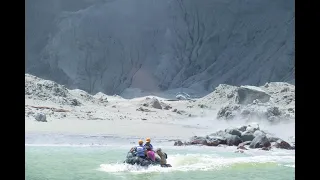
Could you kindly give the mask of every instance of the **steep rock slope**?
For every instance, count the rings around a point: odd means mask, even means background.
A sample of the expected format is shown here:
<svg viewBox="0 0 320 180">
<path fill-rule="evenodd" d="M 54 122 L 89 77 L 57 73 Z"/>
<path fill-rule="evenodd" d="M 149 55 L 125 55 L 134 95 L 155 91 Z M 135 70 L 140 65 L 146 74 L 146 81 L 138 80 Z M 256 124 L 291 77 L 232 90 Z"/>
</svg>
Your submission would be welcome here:
<svg viewBox="0 0 320 180">
<path fill-rule="evenodd" d="M 26 34 L 27 38 L 27 72 L 42 77 L 48 78 L 65 85 L 69 88 L 80 88 L 90 93 L 103 92 L 109 94 L 121 93 L 128 87 L 141 89 L 151 92 L 158 92 L 183 87 L 203 91 L 211 91 L 220 84 L 240 85 L 244 84 L 259 85 L 272 81 L 281 81 L 294 82 L 294 0 L 251 1 L 245 0 L 204 0 L 200 1 L 186 0 L 170 0 L 166 1 L 154 0 L 113 0 L 49 1 L 50 3 L 36 3 L 32 0 L 27 2 Z"/>
</svg>

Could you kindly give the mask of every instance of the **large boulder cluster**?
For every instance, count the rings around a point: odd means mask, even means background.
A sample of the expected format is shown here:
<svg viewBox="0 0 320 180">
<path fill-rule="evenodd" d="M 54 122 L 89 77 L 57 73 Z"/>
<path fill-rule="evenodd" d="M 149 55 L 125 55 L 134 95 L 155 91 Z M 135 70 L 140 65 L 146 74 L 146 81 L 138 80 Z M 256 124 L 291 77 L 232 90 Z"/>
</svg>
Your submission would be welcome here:
<svg viewBox="0 0 320 180">
<path fill-rule="evenodd" d="M 261 130 L 260 131 L 259 125 L 248 125 L 246 126 L 242 126 L 238 128 L 234 128 L 222 130 L 216 132 L 208 135 L 204 137 L 199 136 L 195 136 L 191 137 L 188 141 L 184 142 L 179 140 L 174 143 L 175 146 L 201 145 L 208 146 L 218 146 L 222 145 L 233 146 L 238 146 L 238 149 L 246 150 L 250 148 L 253 149 L 260 148 L 264 150 L 268 150 L 272 148 L 271 147 L 291 150 L 295 148 L 294 143 L 290 144 L 280 138 L 276 137 Z"/>
</svg>

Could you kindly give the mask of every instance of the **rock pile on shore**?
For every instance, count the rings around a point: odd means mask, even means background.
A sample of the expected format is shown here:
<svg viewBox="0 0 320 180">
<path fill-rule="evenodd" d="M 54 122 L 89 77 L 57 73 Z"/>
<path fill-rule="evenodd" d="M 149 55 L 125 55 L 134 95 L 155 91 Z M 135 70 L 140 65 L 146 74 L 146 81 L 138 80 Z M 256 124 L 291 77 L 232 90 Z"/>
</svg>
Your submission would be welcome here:
<svg viewBox="0 0 320 180">
<path fill-rule="evenodd" d="M 272 148 L 278 148 L 291 150 L 295 149 L 295 145 L 293 141 L 289 143 L 271 134 L 267 133 L 262 130 L 260 130 L 259 125 L 246 125 L 248 126 L 243 126 L 236 128 L 221 130 L 203 137 L 198 136 L 194 136 L 189 139 L 189 141 L 183 142 L 179 140 L 174 142 L 175 147 L 176 146 L 201 145 L 208 146 L 220 146 L 224 145 L 231 146 L 236 146 L 242 150 L 261 148 L 263 150 L 269 150 Z"/>
</svg>

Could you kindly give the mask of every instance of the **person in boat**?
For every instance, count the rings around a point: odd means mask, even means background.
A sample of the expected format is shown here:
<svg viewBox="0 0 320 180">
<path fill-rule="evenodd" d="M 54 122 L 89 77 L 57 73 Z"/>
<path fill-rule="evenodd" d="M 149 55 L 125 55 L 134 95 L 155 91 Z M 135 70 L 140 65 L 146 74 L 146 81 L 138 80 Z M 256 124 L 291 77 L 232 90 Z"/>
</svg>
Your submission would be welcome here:
<svg viewBox="0 0 320 180">
<path fill-rule="evenodd" d="M 145 148 L 147 146 L 151 148 L 152 151 L 153 149 L 153 147 L 151 143 L 151 139 L 150 138 L 146 138 L 146 143 L 144 144 Z"/>
<path fill-rule="evenodd" d="M 150 148 L 152 147 L 146 146 L 146 152 L 147 158 L 154 162 L 155 162 L 156 158 L 155 160 L 155 152 Z"/>
<path fill-rule="evenodd" d="M 171 165 L 169 164 L 167 164 L 167 160 L 166 160 L 167 158 L 167 154 L 164 152 L 163 152 L 161 148 L 157 148 L 156 151 L 157 155 L 158 154 L 160 158 L 160 163 L 161 167 L 171 167 Z"/>
<path fill-rule="evenodd" d="M 138 143 L 139 145 L 133 148 L 131 148 L 130 152 L 134 152 L 136 156 L 140 157 L 141 158 L 146 158 L 146 149 L 144 145 L 143 147 L 143 140 L 139 140 Z"/>
</svg>

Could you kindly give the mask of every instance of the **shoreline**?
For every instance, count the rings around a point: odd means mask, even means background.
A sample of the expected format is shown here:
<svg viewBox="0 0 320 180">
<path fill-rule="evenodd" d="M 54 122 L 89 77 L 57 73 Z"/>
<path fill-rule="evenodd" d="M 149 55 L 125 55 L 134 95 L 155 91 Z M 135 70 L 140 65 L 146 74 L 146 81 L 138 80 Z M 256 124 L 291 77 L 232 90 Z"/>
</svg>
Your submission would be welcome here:
<svg viewBox="0 0 320 180">
<path fill-rule="evenodd" d="M 195 127 L 191 125 L 175 124 L 162 123 L 144 122 L 124 120 L 118 121 L 97 121 L 93 122 L 88 120 L 69 120 L 65 119 L 63 120 L 56 120 L 49 122 L 43 123 L 30 120 L 26 120 L 25 133 L 38 133 L 71 134 L 104 135 L 108 136 L 131 137 L 138 137 L 163 138 L 182 139 L 186 139 L 191 137 L 195 135 L 199 136 L 204 135 L 213 131 L 210 127 L 205 128 L 203 127 Z M 76 124 L 76 127 L 72 127 Z"/>
</svg>

